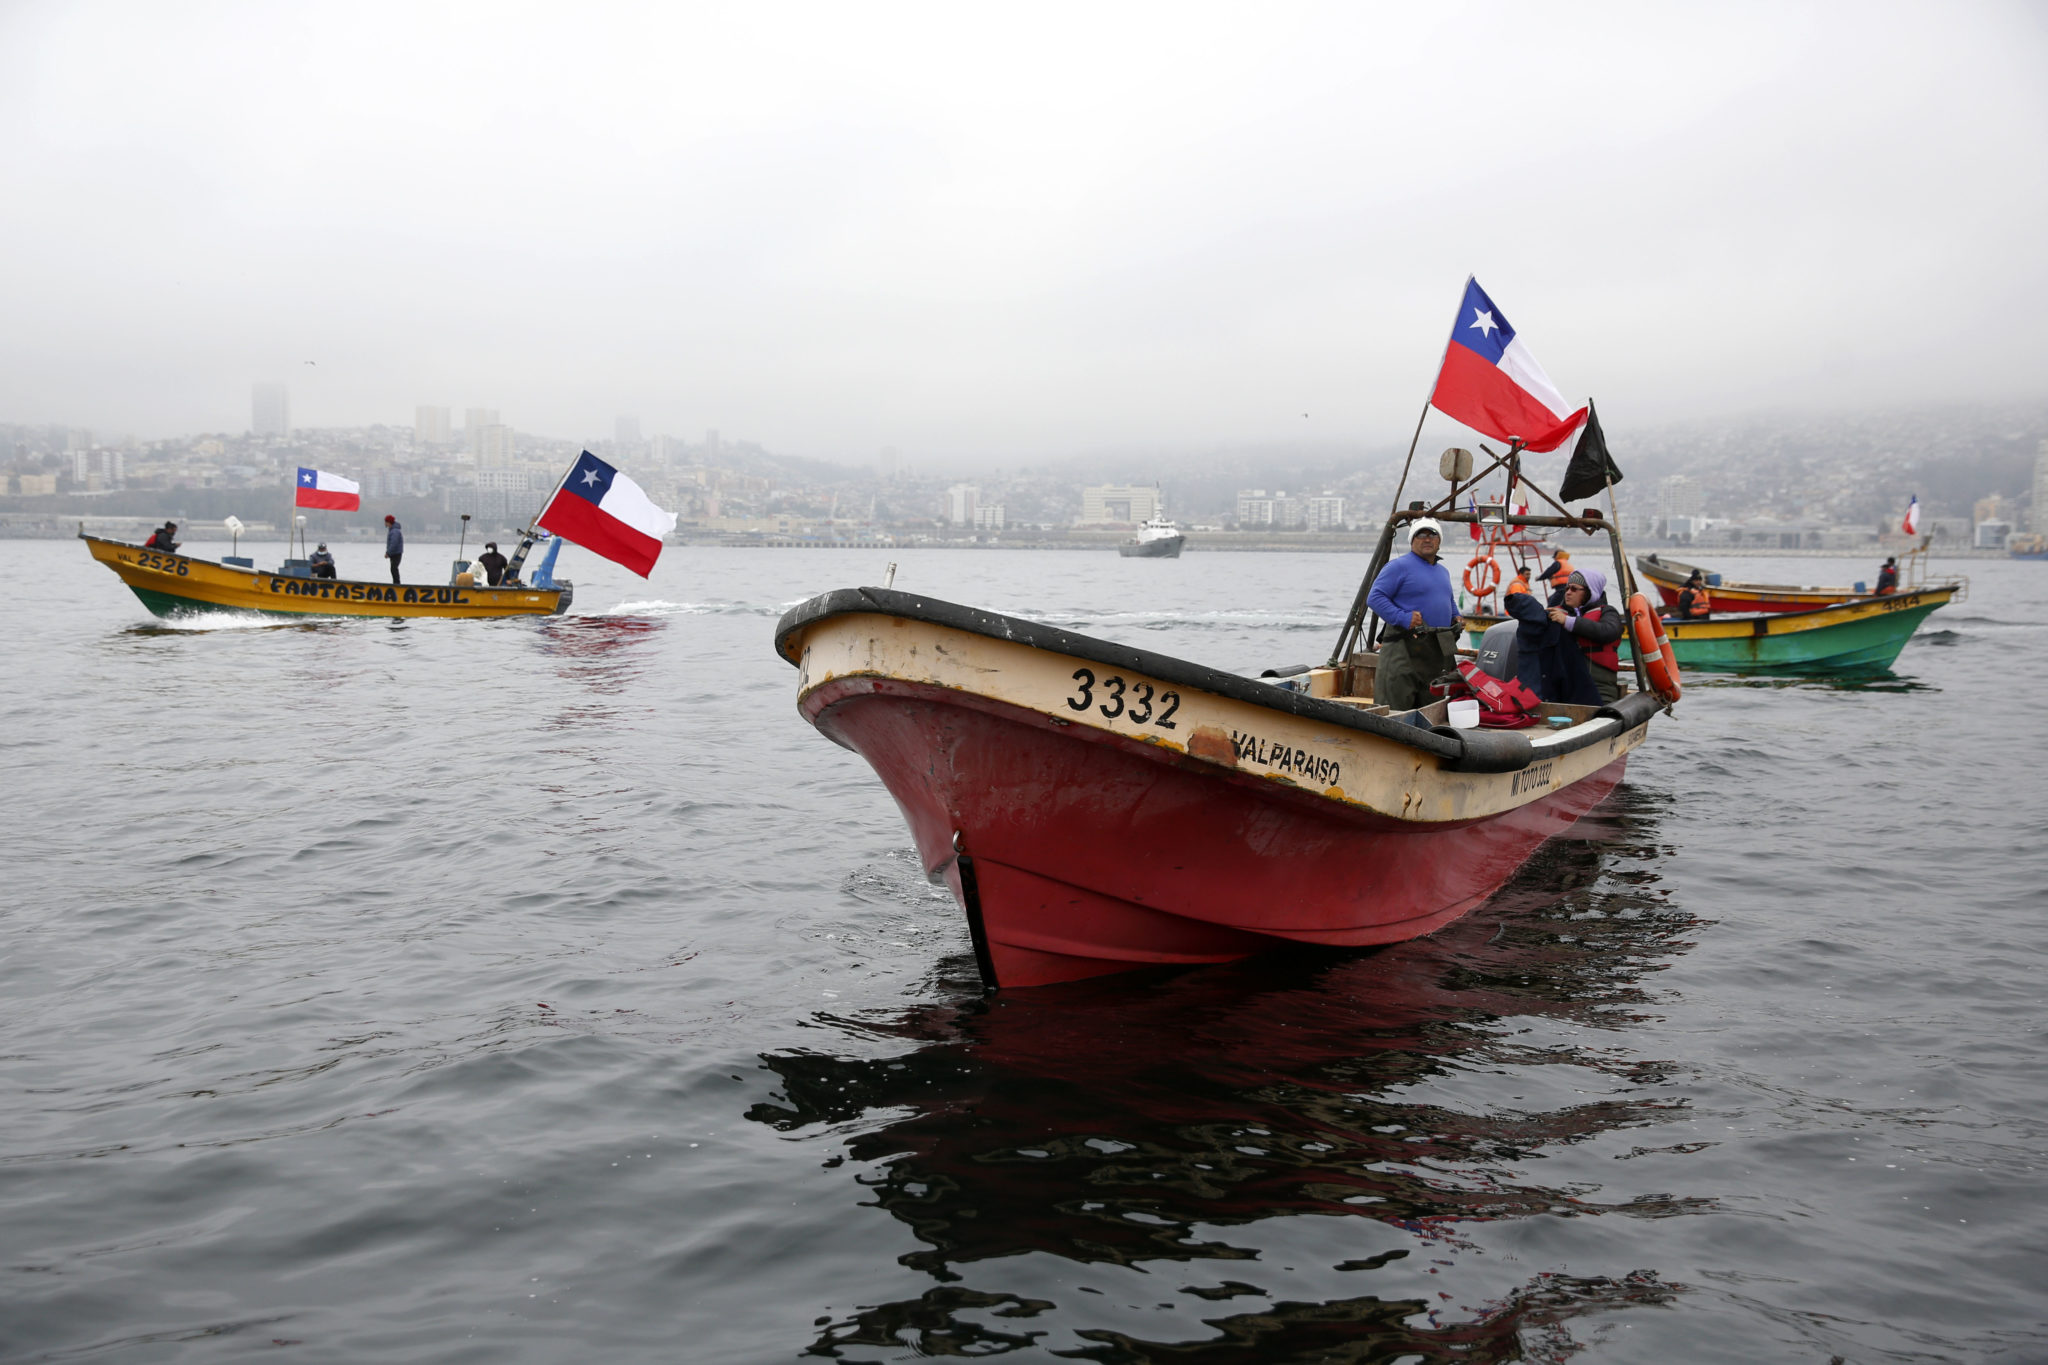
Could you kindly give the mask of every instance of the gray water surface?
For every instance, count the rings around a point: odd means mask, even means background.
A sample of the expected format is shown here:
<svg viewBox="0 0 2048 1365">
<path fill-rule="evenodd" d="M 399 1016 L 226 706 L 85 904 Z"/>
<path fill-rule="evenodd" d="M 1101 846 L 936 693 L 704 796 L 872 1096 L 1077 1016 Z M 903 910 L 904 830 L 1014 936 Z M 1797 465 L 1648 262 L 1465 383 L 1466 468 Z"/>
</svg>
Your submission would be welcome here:
<svg viewBox="0 0 2048 1365">
<path fill-rule="evenodd" d="M 1887 678 L 1859 685 L 1695 678 L 1606 806 L 1540 854 L 1495 901 L 1434 937 L 1368 954 L 1313 952 L 982 999 L 960 913 L 920 876 L 901 819 L 865 764 L 808 729 L 769 636 L 779 613 L 816 591 L 881 580 L 880 554 L 670 549 L 649 584 L 570 549 L 580 616 L 535 622 L 158 623 L 74 542 L 0 542 L 14 603 L 4 668 L 5 873 L 0 906 L 0 1360 L 907 1361 L 942 1355 L 1120 1362 L 2048 1360 L 2048 1078 L 2041 1038 L 2048 951 L 2048 809 L 2041 772 L 2048 680 L 2048 564 L 1971 563 L 1972 598 L 1935 614 Z M 1337 556 L 1192 551 L 1174 562 L 1078 553 L 900 551 L 897 585 L 1248 672 L 1325 655 L 1363 565 Z M 1847 582 L 1874 564 L 1742 560 L 1740 577 Z"/>
</svg>

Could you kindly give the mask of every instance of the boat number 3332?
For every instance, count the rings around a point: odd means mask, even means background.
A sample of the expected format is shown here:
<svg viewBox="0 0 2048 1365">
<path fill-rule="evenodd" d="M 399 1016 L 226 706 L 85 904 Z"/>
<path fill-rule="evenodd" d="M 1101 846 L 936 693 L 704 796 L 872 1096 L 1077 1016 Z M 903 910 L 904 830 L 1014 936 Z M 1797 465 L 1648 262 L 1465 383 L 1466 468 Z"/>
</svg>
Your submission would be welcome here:
<svg viewBox="0 0 2048 1365">
<path fill-rule="evenodd" d="M 1137 724 L 1148 724 L 1170 730 L 1179 728 L 1172 718 L 1182 702 L 1179 693 L 1170 690 L 1157 693 L 1151 684 L 1141 681 L 1133 683 L 1114 673 L 1099 678 L 1092 670 L 1083 666 L 1072 673 L 1076 688 L 1075 694 L 1066 699 L 1066 705 L 1078 713 L 1094 708 L 1106 719 L 1124 717 Z"/>
</svg>

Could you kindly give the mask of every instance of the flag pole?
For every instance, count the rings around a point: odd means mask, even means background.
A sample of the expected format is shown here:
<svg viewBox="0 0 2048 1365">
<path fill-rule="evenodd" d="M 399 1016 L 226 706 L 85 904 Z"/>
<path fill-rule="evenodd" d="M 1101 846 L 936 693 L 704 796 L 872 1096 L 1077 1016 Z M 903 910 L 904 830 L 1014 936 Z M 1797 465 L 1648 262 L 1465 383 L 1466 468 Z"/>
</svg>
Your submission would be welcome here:
<svg viewBox="0 0 2048 1365">
<path fill-rule="evenodd" d="M 1448 355 L 1448 349 L 1457 327 L 1458 310 L 1454 310 L 1453 327 L 1446 335 L 1444 348 L 1440 353 L 1438 371 L 1421 411 L 1404 464 L 1391 511 L 1398 510 L 1407 478 L 1412 467 L 1413 456 L 1419 444 L 1419 436 L 1442 376 L 1444 363 Z M 1476 275 L 1468 275 L 1466 290 L 1461 292 L 1461 306 L 1466 293 L 1476 281 Z"/>
<path fill-rule="evenodd" d="M 1442 374 L 1449 347 L 1457 326 L 1458 312 L 1454 310 L 1453 327 L 1446 335 L 1444 347 L 1440 353 L 1438 370 L 1418 417 L 1385 528 L 1355 598 L 1330 659 L 1330 666 L 1337 666 L 1361 633 L 1368 610 L 1367 599 L 1371 585 L 1390 554 L 1394 512 L 1398 512 L 1420 435 Z M 1467 289 L 1475 282 L 1476 276 L 1468 274 Z M 1365 632 L 1365 643 L 1372 644 L 1370 632 Z M 1461 306 L 1465 294 L 1461 290 Z"/>
<path fill-rule="evenodd" d="M 555 487 L 534 514 L 513 558 L 506 567 L 501 583 L 509 585 L 517 581 L 526 559 L 534 542 L 539 516 L 544 514 L 547 508 L 558 494 L 587 451 L 583 451 L 572 463 L 570 469 L 563 474 Z"/>
</svg>

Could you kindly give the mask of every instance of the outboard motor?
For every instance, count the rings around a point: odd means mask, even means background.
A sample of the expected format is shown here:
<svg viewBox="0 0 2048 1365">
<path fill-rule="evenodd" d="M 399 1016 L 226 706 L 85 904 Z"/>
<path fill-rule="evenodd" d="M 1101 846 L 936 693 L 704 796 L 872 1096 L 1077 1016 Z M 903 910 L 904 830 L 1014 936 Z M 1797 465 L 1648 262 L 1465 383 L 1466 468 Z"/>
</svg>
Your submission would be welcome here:
<svg viewBox="0 0 2048 1365">
<path fill-rule="evenodd" d="M 1494 678 L 1504 680 L 1515 678 L 1518 672 L 1518 651 L 1517 640 L 1519 621 L 1510 619 L 1486 629 L 1476 649 L 1476 663 L 1481 670 Z"/>
</svg>

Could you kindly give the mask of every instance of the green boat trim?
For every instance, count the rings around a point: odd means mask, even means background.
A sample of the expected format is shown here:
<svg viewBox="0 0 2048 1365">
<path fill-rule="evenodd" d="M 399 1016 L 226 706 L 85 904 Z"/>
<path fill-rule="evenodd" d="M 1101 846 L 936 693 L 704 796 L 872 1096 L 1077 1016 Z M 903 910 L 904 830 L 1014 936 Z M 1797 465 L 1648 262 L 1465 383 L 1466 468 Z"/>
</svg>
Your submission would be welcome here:
<svg viewBox="0 0 2048 1365">
<path fill-rule="evenodd" d="M 1681 670 L 1751 674 L 1803 674 L 1883 671 L 1889 669 L 1923 620 L 1957 595 L 1957 587 L 1943 586 L 1796 612 L 1769 613 L 1664 623 L 1668 642 Z M 1463 622 L 1474 644 L 1486 628 L 1508 618 L 1465 615 Z M 1631 653 L 1626 635 L 1620 649 L 1625 660 Z"/>
</svg>

